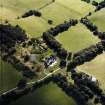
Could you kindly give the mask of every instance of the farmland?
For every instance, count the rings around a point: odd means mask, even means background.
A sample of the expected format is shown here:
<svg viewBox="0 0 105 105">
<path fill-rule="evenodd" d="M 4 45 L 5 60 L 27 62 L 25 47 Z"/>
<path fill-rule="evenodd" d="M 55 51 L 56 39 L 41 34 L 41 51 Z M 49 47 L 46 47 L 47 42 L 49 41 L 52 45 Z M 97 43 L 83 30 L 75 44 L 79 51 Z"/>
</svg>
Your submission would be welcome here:
<svg viewBox="0 0 105 105">
<path fill-rule="evenodd" d="M 46 31 L 50 27 L 52 27 L 48 25 L 47 22 L 48 19 L 52 19 L 54 21 L 54 25 L 60 24 L 61 23 L 65 21 L 66 20 L 74 18 L 79 18 L 83 16 L 89 11 L 93 10 L 95 8 L 90 5 L 80 1 L 81 0 L 77 0 L 76 4 L 73 0 L 72 1 L 66 0 L 67 2 L 68 3 L 66 5 L 66 3 L 62 1 L 58 0 L 52 4 L 41 10 L 39 11 L 41 11 L 43 15 L 42 18 L 32 17 L 34 16 L 24 19 L 17 20 L 16 18 L 19 16 L 20 16 L 26 11 L 30 9 L 37 9 L 37 8 L 42 6 L 49 2 L 50 1 L 52 0 L 46 0 L 43 2 L 40 0 L 35 0 L 35 1 L 33 0 L 31 4 L 32 4 L 32 5 L 28 5 L 29 3 L 29 0 L 26 0 L 24 4 L 24 1 L 17 1 L 6 0 L 8 1 L 3 1 L 1 2 L 3 5 L 3 9 L 1 6 L 0 13 L 3 15 L 0 18 L 2 18 L 2 20 L 6 20 L 5 19 L 9 20 L 10 22 L 11 23 L 15 25 L 16 24 L 21 24 L 19 25 L 23 27 L 22 28 L 26 30 L 26 32 L 30 34 L 31 35 L 35 36 L 39 35 L 40 37 L 41 33 L 41 32 Z M 82 11 L 81 12 L 81 8 L 87 8 Z M 70 5 L 74 5 L 75 5 L 75 7 L 73 6 L 69 8 L 69 6 Z M 60 9 L 63 12 L 59 12 Z M 34 6 L 33 4 L 35 4 Z M 18 8 L 20 9 L 17 9 Z M 8 19 L 7 18 L 8 16 Z M 36 24 L 38 25 L 35 25 Z"/>
<path fill-rule="evenodd" d="M 62 105 L 67 104 L 65 105 L 71 104 L 72 105 L 76 105 L 76 104 L 73 99 L 68 97 L 65 93 L 61 91 L 62 90 L 58 88 L 55 84 L 51 83 L 39 89 L 35 92 L 31 94 L 29 94 L 29 95 L 24 97 L 15 103 L 10 104 L 13 105 L 19 105 L 17 104 L 23 105 L 24 103 L 24 105 L 28 103 L 28 104 L 33 105 L 34 104 L 43 105 L 41 104 L 45 105 L 49 105 L 49 103 L 55 104 L 55 102 L 58 100 L 60 100 L 60 101 L 56 103 L 56 105 Z M 54 96 L 56 97 L 53 97 Z M 46 100 L 48 101 L 45 101 Z"/>
<path fill-rule="evenodd" d="M 79 17 L 83 16 L 89 11 L 93 10 L 95 8 L 90 5 L 86 3 L 82 2 L 79 0 L 75 3 L 75 1 L 73 0 L 72 1 L 66 0 L 67 3 L 64 2 L 60 0 L 58 0 L 54 3 L 50 5 L 45 8 L 44 7 L 41 11 L 45 20 L 42 18 L 34 17 L 34 16 L 23 19 L 16 20 L 17 16 L 21 16 L 24 12 L 30 9 L 35 9 L 40 7 L 44 5 L 50 1 L 51 0 L 43 0 L 45 1 L 37 0 L 34 1 L 34 0 L 30 3 L 30 2 L 31 1 L 27 0 L 24 2 L 24 0 L 5 0 L 0 2 L 1 3 L 0 12 L 1 14 L 0 19 L 2 19 L 1 23 L 2 22 L 5 22 L 3 21 L 8 20 L 11 24 L 15 25 L 18 24 L 27 32 L 30 37 L 36 37 L 41 36 L 43 32 L 50 28 L 51 26 L 47 24 L 47 20 L 50 19 L 52 19 L 54 21 L 54 25 L 56 25 L 60 23 L 62 23 L 66 20 L 68 20 L 74 18 L 81 18 Z M 87 8 L 82 11 L 80 10 L 83 8 Z M 87 38 L 91 38 L 90 34 L 89 37 L 87 35 Z M 72 5 L 72 7 L 68 7 L 70 6 L 68 4 Z M 60 9 L 63 12 L 59 12 Z M 65 37 L 65 41 L 66 39 L 68 37 Z M 81 39 L 81 37 L 79 41 L 80 43 Z M 72 47 L 72 48 L 76 49 L 77 47 L 76 48 Z M 79 27 L 81 26 L 77 26 L 77 28 Z M 69 35 L 68 31 L 67 34 L 68 35 Z M 71 44 L 73 43 L 74 46 L 74 42 L 71 43 Z M 75 6 L 75 7 L 73 6 L 74 4 Z M 63 36 L 62 34 L 61 38 Z M 86 44 L 85 44 L 85 45 L 89 46 Z M 84 44 L 83 47 L 85 47 Z M 3 9 L 2 7 L 3 5 Z M 65 46 L 67 46 L 66 44 Z M 68 47 L 67 49 L 69 49 Z M 81 49 L 80 47 L 79 49 Z M 78 30 L 79 32 L 79 29 Z M 71 34 L 72 36 L 72 33 Z"/>
<path fill-rule="evenodd" d="M 0 93 L 2 93 L 2 92 L 10 89 L 15 87 L 19 79 L 20 80 L 22 77 L 22 75 L 15 69 L 10 65 L 9 64 L 4 62 L 0 59 L 0 66 L 2 69 L 3 70 L 0 69 L 0 72 L 3 72 L 1 76 L 0 77 L 1 78 L 0 81 Z"/>
<path fill-rule="evenodd" d="M 51 28 L 70 20 L 71 19 L 76 19 L 79 21 L 77 25 L 72 27 L 66 31 L 62 33 L 59 33 L 55 38 L 57 41 L 61 43 L 63 48 L 64 48 L 68 51 L 75 53 L 92 45 L 94 45 L 100 41 L 97 36 L 94 36 L 92 32 L 91 32 L 82 24 L 81 24 L 79 20 L 90 12 L 95 10 L 95 6 L 92 5 L 88 3 L 84 2 L 80 0 L 56 0 L 52 3 L 46 6 L 49 3 L 53 0 L 5 0 L 0 0 L 0 23 L 4 24 L 7 20 L 12 26 L 18 25 L 25 31 L 29 38 L 34 38 L 41 37 L 45 31 L 46 31 Z M 13 105 L 24 105 L 28 104 L 33 105 L 33 104 L 42 105 L 76 105 L 75 101 L 71 98 L 73 97 L 68 97 L 63 91 L 54 84 L 52 83 L 51 83 L 46 86 L 43 86 L 33 93 L 25 96 L 23 97 L 15 103 L 10 104 Z M 17 70 L 10 64 L 6 62 L 4 62 L 0 57 L 0 78 L 1 76 L 0 83 L 0 94 L 13 88 L 15 88 L 19 80 L 23 78 L 21 73 Z M 100 86 L 105 90 L 105 54 L 104 52 L 103 54 L 99 55 L 94 59 L 91 61 L 77 67 L 78 70 L 82 70 L 82 72 L 89 74 L 96 77 L 99 81 L 100 82 Z M 100 31 L 105 32 L 105 8 L 99 11 L 94 13 L 90 16 L 89 15 L 89 20 L 97 26 Z M 30 10 L 37 10 L 41 12 L 42 16 L 40 17 L 32 16 L 25 18 L 19 18 L 26 12 Z M 52 20 L 52 24 L 48 24 L 48 20 Z M 103 0 L 95 0 L 99 2 Z M 35 80 L 28 80 L 29 82 Z"/>
<path fill-rule="evenodd" d="M 76 25 L 78 26 L 73 27 L 66 32 L 61 34 L 58 36 L 57 37 L 58 40 L 63 44 L 64 48 L 65 48 L 70 51 L 76 52 L 87 47 L 88 47 L 93 44 L 97 43 L 99 40 L 97 37 L 93 36 L 91 32 L 86 29 L 86 27 L 85 27 L 81 24 Z"/>
<path fill-rule="evenodd" d="M 105 21 L 105 9 L 100 10 L 99 12 L 95 13 L 91 16 L 89 18 L 91 21 L 99 27 L 100 31 L 104 31 L 105 29 L 105 23 L 104 25 Z"/>
<path fill-rule="evenodd" d="M 100 81 L 100 85 L 101 85 L 104 90 L 105 88 L 105 80 L 104 82 L 105 78 L 105 75 L 104 77 L 105 72 L 104 67 L 105 69 L 105 62 L 104 64 L 105 60 L 104 58 L 105 54 L 101 54 L 103 55 L 99 55 L 97 58 L 90 62 L 78 67 L 80 69 L 83 71 L 84 71 L 94 76 Z"/>
</svg>

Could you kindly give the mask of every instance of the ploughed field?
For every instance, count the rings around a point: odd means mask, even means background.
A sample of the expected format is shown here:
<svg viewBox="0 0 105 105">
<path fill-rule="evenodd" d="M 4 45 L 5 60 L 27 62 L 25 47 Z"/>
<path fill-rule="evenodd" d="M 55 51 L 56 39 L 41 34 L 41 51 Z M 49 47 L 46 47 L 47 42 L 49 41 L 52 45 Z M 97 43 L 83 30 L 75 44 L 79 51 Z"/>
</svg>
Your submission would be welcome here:
<svg viewBox="0 0 105 105">
<path fill-rule="evenodd" d="M 2 23 L 6 20 L 7 20 L 13 25 L 19 24 L 27 33 L 30 37 L 36 37 L 41 36 L 43 32 L 50 28 L 62 23 L 67 20 L 72 19 L 79 19 L 84 16 L 89 12 L 94 10 L 96 8 L 90 4 L 85 3 L 87 2 L 83 2 L 80 0 L 55 0 L 55 2 L 46 7 L 43 8 L 39 11 L 42 13 L 42 17 L 38 17 L 32 16 L 27 18 L 21 19 L 16 19 L 17 17 L 22 15 L 25 12 L 32 9 L 38 9 L 51 1 L 52 0 L 4 0 L 0 0 L 0 22 L 2 22 Z M 51 104 L 52 105 L 75 105 L 74 101 L 63 93 L 62 91 L 53 84 L 52 83 L 47 86 L 45 86 L 39 89 L 34 93 L 24 97 L 12 105 L 26 105 L 27 102 L 31 102 L 30 105 L 33 104 L 37 103 L 37 105 L 49 105 L 50 102 Z M 70 51 L 76 52 L 100 41 L 99 40 L 99 39 L 92 34 L 85 26 L 80 23 L 73 27 L 72 27 L 67 31 L 63 33 L 58 35 L 56 38 L 62 44 L 64 48 Z M 0 74 L 1 72 L 1 68 L 2 66 L 3 78 L 3 82 L 1 78 L 0 80 L 0 84 L 3 86 L 0 85 L 0 90 L 6 91 L 10 89 L 15 87 L 18 80 L 21 79 L 21 74 L 17 71 L 10 65 L 4 62 L 3 61 L 3 65 L 0 65 Z M 104 57 L 105 59 L 105 54 L 102 54 L 95 59 L 91 62 L 85 64 L 79 67 L 88 73 L 89 73 L 95 76 L 101 83 L 103 88 L 105 89 L 105 84 L 104 79 L 105 75 L 105 62 Z M 99 27 L 100 30 L 103 31 L 105 30 L 105 9 L 102 9 L 102 10 L 96 13 L 89 17 L 90 20 Z M 51 25 L 48 24 L 48 19 L 49 19 L 53 20 L 53 24 Z M 2 62 L 1 58 L 0 62 Z M 60 102 L 57 104 L 55 103 Z"/>
</svg>

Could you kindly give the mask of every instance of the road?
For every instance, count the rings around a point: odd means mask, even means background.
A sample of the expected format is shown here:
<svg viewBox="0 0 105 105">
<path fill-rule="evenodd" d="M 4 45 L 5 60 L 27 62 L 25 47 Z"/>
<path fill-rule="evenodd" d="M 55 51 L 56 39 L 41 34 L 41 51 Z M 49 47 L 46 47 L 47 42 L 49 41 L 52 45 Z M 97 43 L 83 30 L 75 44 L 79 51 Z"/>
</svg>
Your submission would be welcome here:
<svg viewBox="0 0 105 105">
<path fill-rule="evenodd" d="M 57 69 L 53 71 L 53 72 L 48 74 L 48 75 L 41 79 L 37 81 L 38 82 L 42 81 L 50 76 L 56 72 L 60 70 L 60 68 Z M 35 83 L 36 81 L 31 82 L 27 83 L 27 85 L 31 85 Z"/>
<path fill-rule="evenodd" d="M 28 82 L 27 85 L 32 85 L 36 83 L 34 82 L 38 82 L 42 81 L 55 73 L 61 69 L 59 68 L 53 71 L 54 72 L 47 74 L 44 78 L 37 80 L 39 81 Z M 3 93 L 4 94 L 5 94 L 12 91 L 17 89 L 17 87 L 14 88 L 9 90 Z M 79 72 L 83 72 L 89 75 L 92 75 L 88 73 L 83 70 L 78 69 Z"/>
<path fill-rule="evenodd" d="M 26 84 L 29 85 L 35 84 L 35 82 L 39 82 L 42 81 L 52 75 L 56 72 L 60 70 L 60 68 L 57 69 L 53 71 L 53 72 L 48 74 L 48 75 L 41 79 L 37 81 L 29 82 Z M 3 94 L 3 95 L 7 93 L 17 89 L 17 87 L 14 88 L 9 90 L 1 94 Z"/>
</svg>

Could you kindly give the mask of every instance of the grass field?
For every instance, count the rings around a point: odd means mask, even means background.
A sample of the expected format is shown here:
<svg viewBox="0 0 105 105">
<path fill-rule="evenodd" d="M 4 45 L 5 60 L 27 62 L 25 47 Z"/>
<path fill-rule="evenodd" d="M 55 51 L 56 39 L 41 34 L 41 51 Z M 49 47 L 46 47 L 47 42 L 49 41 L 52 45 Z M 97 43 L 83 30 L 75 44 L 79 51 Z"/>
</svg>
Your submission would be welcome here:
<svg viewBox="0 0 105 105">
<path fill-rule="evenodd" d="M 70 51 L 76 52 L 80 50 L 90 46 L 91 45 L 96 43 L 99 42 L 99 39 L 92 34 L 85 26 L 81 24 L 77 24 L 77 26 L 73 27 L 67 31 L 63 33 L 58 35 L 57 38 L 57 39 L 63 46 L 65 48 Z"/>
<path fill-rule="evenodd" d="M 104 1 L 102 0 L 94 0 L 98 2 Z"/>
<path fill-rule="evenodd" d="M 75 0 L 77 1 L 71 0 L 65 0 L 67 1 L 61 0 L 56 0 L 56 2 L 51 5 L 50 5 L 47 7 L 41 10 L 43 14 L 43 16 L 47 19 L 51 19 L 53 20 L 55 25 L 61 23 L 66 20 L 73 18 L 79 18 L 83 16 L 89 11 L 93 10 L 94 8 L 94 7 L 84 2 L 81 2 L 81 0 Z M 82 9 L 83 8 L 85 9 Z"/>
<path fill-rule="evenodd" d="M 4 62 L 0 59 L 0 94 L 3 92 L 15 87 L 16 87 L 16 85 L 19 79 L 20 80 L 22 77 L 23 76 L 10 65 Z M 2 71 L 2 75 L 1 77 L 1 73 Z"/>
<path fill-rule="evenodd" d="M 52 0 L 24 0 L 0 0 L 0 21 L 3 22 L 6 20 L 8 20 L 11 24 L 15 25 L 18 24 L 26 31 L 29 36 L 33 37 L 37 37 L 42 35 L 42 32 L 46 31 L 48 29 L 53 26 L 58 25 L 56 24 L 63 23 L 65 20 L 69 20 L 71 18 L 79 18 L 89 11 L 93 10 L 95 8 L 89 4 L 85 3 L 86 2 L 81 2 L 81 0 L 77 0 L 76 2 L 73 0 L 66 0 L 66 2 L 62 0 L 56 0 L 56 2 L 46 7 L 41 10 L 43 18 L 34 17 L 34 16 L 28 18 L 16 20 L 17 16 L 20 16 L 25 12 L 31 9 L 37 9 L 45 5 L 45 4 L 50 2 Z M 15 70 L 10 65 L 8 68 L 4 67 L 5 73 L 7 70 L 8 75 L 9 77 L 9 74 L 11 78 L 12 78 L 12 74 L 11 76 L 10 73 L 8 73 L 8 69 L 9 69 L 13 71 L 13 74 Z M 54 23 L 52 26 L 48 25 L 47 21 L 49 20 L 47 19 L 52 19 Z M 13 80 L 12 84 L 15 84 Z M 82 8 L 84 8 L 83 10 L 82 12 Z M 17 74 L 16 72 L 15 76 Z M 18 78 L 18 76 L 15 77 Z M 66 36 L 65 38 L 67 38 Z M 14 79 L 14 76 L 13 77 Z M 7 82 L 8 84 L 8 81 Z"/>
<path fill-rule="evenodd" d="M 17 16 L 20 16 L 25 12 L 31 9 L 37 9 L 43 6 L 47 3 L 51 1 L 52 0 L 0 0 L 0 23 L 5 22 L 3 21 L 7 20 L 12 24 L 14 25 L 19 24 L 27 33 L 30 37 L 36 37 L 41 36 L 43 31 L 44 32 L 51 27 L 57 26 L 55 25 L 62 23 L 66 20 L 72 19 L 78 19 L 86 15 L 89 11 L 94 11 L 95 7 L 80 0 L 56 0 L 56 2 L 40 10 L 42 13 L 42 17 L 40 18 L 32 16 L 24 19 L 22 19 L 16 20 Z M 22 98 L 17 102 L 11 105 L 24 105 L 28 104 L 33 105 L 33 104 L 42 105 L 75 105 L 74 101 L 63 93 L 57 86 L 53 84 L 49 84 L 48 86 L 45 86 L 39 89 L 34 93 Z M 75 52 L 94 44 L 99 41 L 96 36 L 95 38 L 90 31 L 84 26 L 82 24 L 78 24 L 76 27 L 72 27 L 69 31 L 63 33 L 58 36 L 57 35 L 57 40 L 59 40 L 67 50 Z M 105 89 L 105 81 L 104 83 L 105 77 L 105 62 L 104 57 L 105 59 L 105 54 L 98 56 L 96 59 L 91 62 L 87 63 L 82 66 L 79 67 L 79 69 L 82 69 L 91 74 L 96 76 L 99 80 L 101 83 L 103 88 Z M 2 68 L 3 72 L 3 82 L 0 78 L 0 90 L 3 89 L 3 91 L 5 91 L 12 88 L 16 86 L 17 81 L 21 78 L 22 78 L 21 74 L 15 70 L 12 66 L 8 64 L 3 62 Z M 102 9 L 102 10 L 98 12 L 93 14 L 90 18 L 90 20 L 96 24 L 99 28 L 100 30 L 105 31 L 105 9 Z M 53 20 L 53 25 L 48 25 L 47 21 L 49 19 Z M 1 64 L 0 66 L 0 72 L 1 70 Z M 2 88 L 1 84 L 4 84 Z M 1 71 L 0 74 L 1 76 Z"/>
<path fill-rule="evenodd" d="M 37 37 L 41 36 L 43 32 L 44 32 L 50 27 L 45 20 L 42 19 L 37 17 L 30 17 L 26 19 L 22 19 L 15 21 L 10 22 L 14 25 L 18 24 L 19 25 L 25 30 L 30 37 Z"/>
<path fill-rule="evenodd" d="M 43 18 L 37 18 L 32 16 L 32 17 L 24 19 L 16 20 L 17 16 L 20 16 L 25 12 L 31 9 L 36 9 L 40 7 L 41 7 L 47 3 L 51 1 L 52 0 L 31 0 L 33 1 L 27 0 L 0 0 L 1 5 L 0 6 L 0 11 L 1 17 L 0 15 L 0 20 L 2 20 L 2 21 L 6 19 L 10 21 L 9 22 L 15 25 L 15 24 L 19 24 L 21 27 L 25 29 L 27 33 L 33 35 L 38 36 L 44 31 L 51 27 L 47 23 L 48 19 L 52 19 L 54 23 L 53 26 L 54 26 L 61 23 L 66 20 L 73 18 L 79 18 L 83 16 L 89 11 L 93 10 L 95 8 L 89 4 L 85 3 L 86 2 L 81 2 L 81 0 L 77 0 L 76 2 L 73 0 L 66 0 L 66 2 L 62 0 L 56 0 L 56 2 L 46 7 L 41 10 Z M 82 9 L 83 8 L 85 9 Z"/>
<path fill-rule="evenodd" d="M 85 64 L 78 67 L 78 69 L 80 69 L 94 76 L 99 80 L 100 84 L 101 87 L 102 85 L 102 87 L 105 91 L 105 53 L 103 54 L 98 56 L 93 60 L 91 62 L 85 63 Z"/>
<path fill-rule="evenodd" d="M 36 91 L 33 93 L 26 96 L 25 96 L 14 103 L 10 105 L 76 105 L 76 104 L 73 99 L 69 97 L 58 87 L 54 84 L 52 83 L 49 84 L 40 88 Z"/>
<path fill-rule="evenodd" d="M 103 89 L 105 90 L 105 53 L 101 55 L 100 55 L 94 59 L 94 60 L 79 67 L 79 69 L 82 69 L 83 71 L 87 71 L 86 72 L 91 74 L 95 76 L 99 81 Z M 105 32 L 105 9 L 103 9 L 95 13 L 91 16 L 88 18 L 96 25 L 97 25 L 100 31 Z"/>
<path fill-rule="evenodd" d="M 95 13 L 90 17 L 89 18 L 94 24 L 98 26 L 99 30 L 105 32 L 105 8 Z"/>
<path fill-rule="evenodd" d="M 42 35 L 42 32 L 47 30 L 49 27 L 49 26 L 46 22 L 46 21 L 41 18 L 34 17 L 34 16 L 24 19 L 16 19 L 17 17 L 22 15 L 25 12 L 31 9 L 36 9 L 44 5 L 50 1 L 52 0 L 43 0 L 45 1 L 39 0 L 35 0 L 29 1 L 31 0 L 24 0 L 26 1 L 22 0 L 0 0 L 0 18 L 1 22 L 5 21 L 6 20 L 10 21 L 8 22 L 14 25 L 18 24 L 19 25 L 30 35 L 36 37 Z"/>
</svg>

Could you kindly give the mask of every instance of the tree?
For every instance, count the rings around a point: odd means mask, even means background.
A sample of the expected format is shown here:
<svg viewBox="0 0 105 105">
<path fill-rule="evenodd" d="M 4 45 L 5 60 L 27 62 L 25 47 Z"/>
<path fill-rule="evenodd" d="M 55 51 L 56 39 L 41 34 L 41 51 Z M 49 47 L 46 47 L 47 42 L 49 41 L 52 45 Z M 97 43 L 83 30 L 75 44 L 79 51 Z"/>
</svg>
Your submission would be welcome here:
<svg viewBox="0 0 105 105">
<path fill-rule="evenodd" d="M 48 20 L 48 24 L 51 24 L 49 25 L 53 24 L 53 21 L 52 20 Z"/>
<path fill-rule="evenodd" d="M 67 63 L 66 60 L 61 60 L 60 65 L 61 68 L 67 67 L 66 66 Z"/>
<path fill-rule="evenodd" d="M 100 100 L 97 96 L 94 100 L 95 105 L 96 104 L 100 103 Z"/>
<path fill-rule="evenodd" d="M 25 87 L 26 86 L 27 80 L 26 79 L 23 79 L 19 80 L 19 81 L 17 85 L 18 88 L 20 89 Z"/>
<path fill-rule="evenodd" d="M 30 58 L 30 57 L 31 56 L 27 55 L 25 56 L 24 57 L 24 62 L 28 62 Z"/>
<path fill-rule="evenodd" d="M 94 1 L 92 1 L 92 5 L 97 6 L 98 6 L 98 2 Z"/>
</svg>

